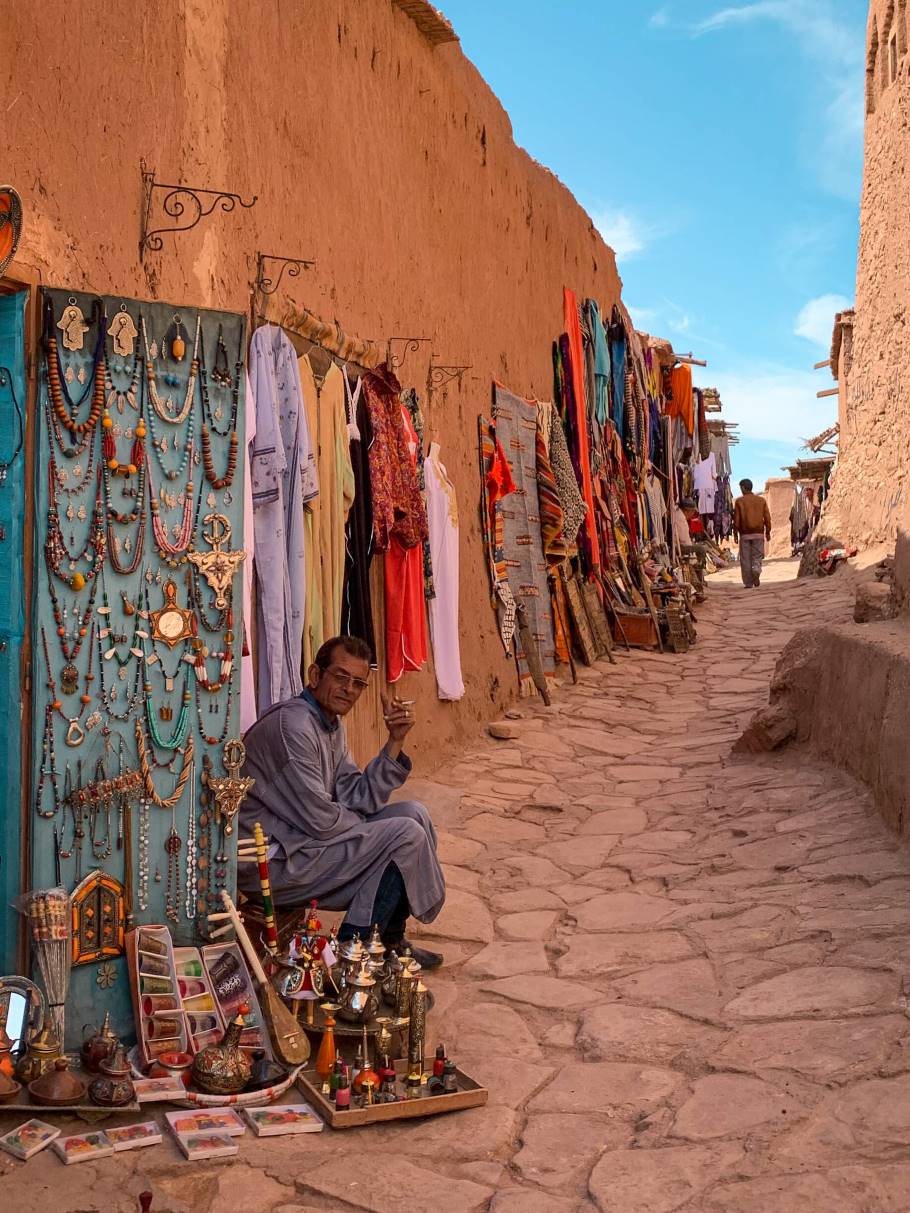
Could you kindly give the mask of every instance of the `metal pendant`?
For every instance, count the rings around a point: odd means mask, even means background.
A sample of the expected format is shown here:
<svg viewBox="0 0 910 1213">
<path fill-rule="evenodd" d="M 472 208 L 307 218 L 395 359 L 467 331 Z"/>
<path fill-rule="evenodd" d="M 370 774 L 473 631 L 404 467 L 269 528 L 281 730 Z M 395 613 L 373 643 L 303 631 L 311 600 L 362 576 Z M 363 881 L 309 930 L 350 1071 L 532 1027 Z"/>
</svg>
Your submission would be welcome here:
<svg viewBox="0 0 910 1213">
<path fill-rule="evenodd" d="M 82 744 L 85 736 L 84 731 L 78 719 L 72 718 L 69 723 L 65 739 L 66 744 L 71 747 L 76 747 Z"/>
<path fill-rule="evenodd" d="M 81 350 L 84 345 L 84 335 L 88 330 L 90 326 L 85 320 L 82 310 L 77 304 L 75 298 L 71 297 L 68 305 L 64 310 L 57 326 L 62 332 L 63 345 L 67 350 L 76 351 Z"/>
<path fill-rule="evenodd" d="M 108 335 L 112 338 L 114 351 L 121 356 L 128 357 L 133 355 L 135 342 L 138 331 L 132 318 L 123 303 L 120 310 L 114 317 L 108 330 Z"/>
<path fill-rule="evenodd" d="M 73 663 L 69 662 L 63 667 L 61 674 L 61 688 L 64 694 L 71 695 L 75 693 L 78 688 L 79 673 L 77 669 Z"/>
<path fill-rule="evenodd" d="M 75 379 L 75 373 L 72 364 L 69 364 L 66 368 L 64 375 L 64 377 L 67 383 L 72 384 Z"/>
<path fill-rule="evenodd" d="M 79 370 L 76 377 L 80 385 L 84 385 L 87 378 L 87 374 L 84 366 L 80 366 Z"/>
</svg>

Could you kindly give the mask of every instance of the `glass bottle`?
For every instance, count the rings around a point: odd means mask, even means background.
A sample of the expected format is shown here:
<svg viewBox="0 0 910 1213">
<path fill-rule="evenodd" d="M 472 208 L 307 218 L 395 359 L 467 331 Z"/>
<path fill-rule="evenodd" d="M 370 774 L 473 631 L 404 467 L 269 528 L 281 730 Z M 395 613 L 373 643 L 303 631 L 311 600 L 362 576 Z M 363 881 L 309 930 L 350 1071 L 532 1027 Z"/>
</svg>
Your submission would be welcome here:
<svg viewBox="0 0 910 1213">
<path fill-rule="evenodd" d="M 334 1015 L 338 1008 L 338 1004 L 325 1003 L 320 1007 L 324 1014 L 324 1030 L 314 1068 L 324 1087 L 328 1082 L 333 1069 L 335 1059 L 336 1049 L 334 1033 L 335 1021 Z"/>
</svg>

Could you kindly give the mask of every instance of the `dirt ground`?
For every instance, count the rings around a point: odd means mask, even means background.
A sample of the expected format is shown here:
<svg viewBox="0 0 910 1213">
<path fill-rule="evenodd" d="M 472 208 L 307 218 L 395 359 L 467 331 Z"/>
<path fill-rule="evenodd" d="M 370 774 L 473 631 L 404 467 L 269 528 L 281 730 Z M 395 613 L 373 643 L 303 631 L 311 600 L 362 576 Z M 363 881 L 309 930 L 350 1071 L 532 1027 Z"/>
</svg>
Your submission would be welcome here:
<svg viewBox="0 0 910 1213">
<path fill-rule="evenodd" d="M 483 740 L 428 780 L 414 779 L 408 789 L 426 798 L 439 825 L 451 894 L 442 918 L 424 933 L 446 952 L 447 966 L 430 981 L 438 1002 L 431 1026 L 453 1057 L 491 1090 L 487 1107 L 418 1123 L 286 1139 L 242 1139 L 240 1155 L 227 1163 L 188 1164 L 171 1144 L 65 1170 L 52 1155 L 0 1163 L 0 1190 L 16 1213 L 135 1211 L 142 1189 L 154 1191 L 153 1213 L 340 1213 L 344 1210 L 521 1213 L 751 1213 L 786 1210 L 864 1213 L 906 1210 L 910 1170 L 910 1034 L 903 977 L 910 959 L 910 856 L 880 822 L 863 787 L 795 749 L 764 757 L 732 757 L 729 748 L 752 711 L 764 701 L 775 657 L 796 628 L 849 617 L 849 576 L 795 583 L 793 562 L 770 562 L 760 590 L 743 591 L 733 570 L 711 580 L 697 646 L 686 655 L 618 654 L 617 665 L 582 671 L 578 686 L 561 690 L 552 709 L 525 704 L 514 741 Z"/>
</svg>

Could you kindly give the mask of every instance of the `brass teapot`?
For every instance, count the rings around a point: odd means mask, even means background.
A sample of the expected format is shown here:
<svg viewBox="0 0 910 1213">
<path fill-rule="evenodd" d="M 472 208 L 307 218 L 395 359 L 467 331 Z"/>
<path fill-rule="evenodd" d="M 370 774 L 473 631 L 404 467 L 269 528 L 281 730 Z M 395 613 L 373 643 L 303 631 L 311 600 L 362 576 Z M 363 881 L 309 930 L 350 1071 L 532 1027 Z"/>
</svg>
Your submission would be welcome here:
<svg viewBox="0 0 910 1213">
<path fill-rule="evenodd" d="M 80 1056 L 84 1069 L 95 1074 L 99 1072 L 101 1062 L 112 1056 L 118 1044 L 118 1038 L 111 1028 L 110 1019 L 110 1013 L 106 1011 L 101 1028 L 85 1036 L 80 1051 Z"/>
<path fill-rule="evenodd" d="M 23 1085 L 27 1085 L 54 1067 L 55 1060 L 62 1055 L 54 1030 L 47 1023 L 42 1029 L 29 1043 L 27 1051 L 22 1054 L 16 1068 L 16 1077 Z"/>
</svg>

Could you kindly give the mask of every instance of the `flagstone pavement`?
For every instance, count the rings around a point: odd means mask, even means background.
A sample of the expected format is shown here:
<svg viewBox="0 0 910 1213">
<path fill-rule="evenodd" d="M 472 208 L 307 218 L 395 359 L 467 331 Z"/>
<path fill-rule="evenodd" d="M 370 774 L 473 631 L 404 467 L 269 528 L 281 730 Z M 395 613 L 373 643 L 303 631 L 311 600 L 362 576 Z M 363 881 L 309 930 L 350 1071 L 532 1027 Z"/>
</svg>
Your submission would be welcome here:
<svg viewBox="0 0 910 1213">
<path fill-rule="evenodd" d="M 425 797 L 439 825 L 450 890 L 447 909 L 423 935 L 446 951 L 447 967 L 430 979 L 437 1001 L 431 1028 L 463 1068 L 490 1087 L 487 1107 L 419 1122 L 303 1137 L 242 1140 L 240 1156 L 227 1163 L 184 1164 L 171 1144 L 66 1170 L 46 1153 L 25 1164 L 0 1161 L 0 1191 L 15 1213 L 136 1210 L 142 1189 L 154 1191 L 153 1213 L 235 1210 L 239 1213 L 396 1212 L 470 1213 L 766 1213 L 781 1210 L 896 1213 L 910 1207 L 910 1047 L 905 976 L 910 965 L 910 854 L 880 822 L 863 787 L 794 748 L 773 756 L 732 756 L 729 749 L 754 709 L 764 703 L 775 658 L 796 628 L 850 617 L 850 576 L 796 583 L 793 563 L 769 564 L 761 590 L 743 591 L 732 572 L 711 579 L 697 646 L 684 656 L 621 652 L 558 693 L 551 708 L 522 702 L 513 740 L 483 739 L 428 780 L 412 780 L 408 793 Z"/>
</svg>

